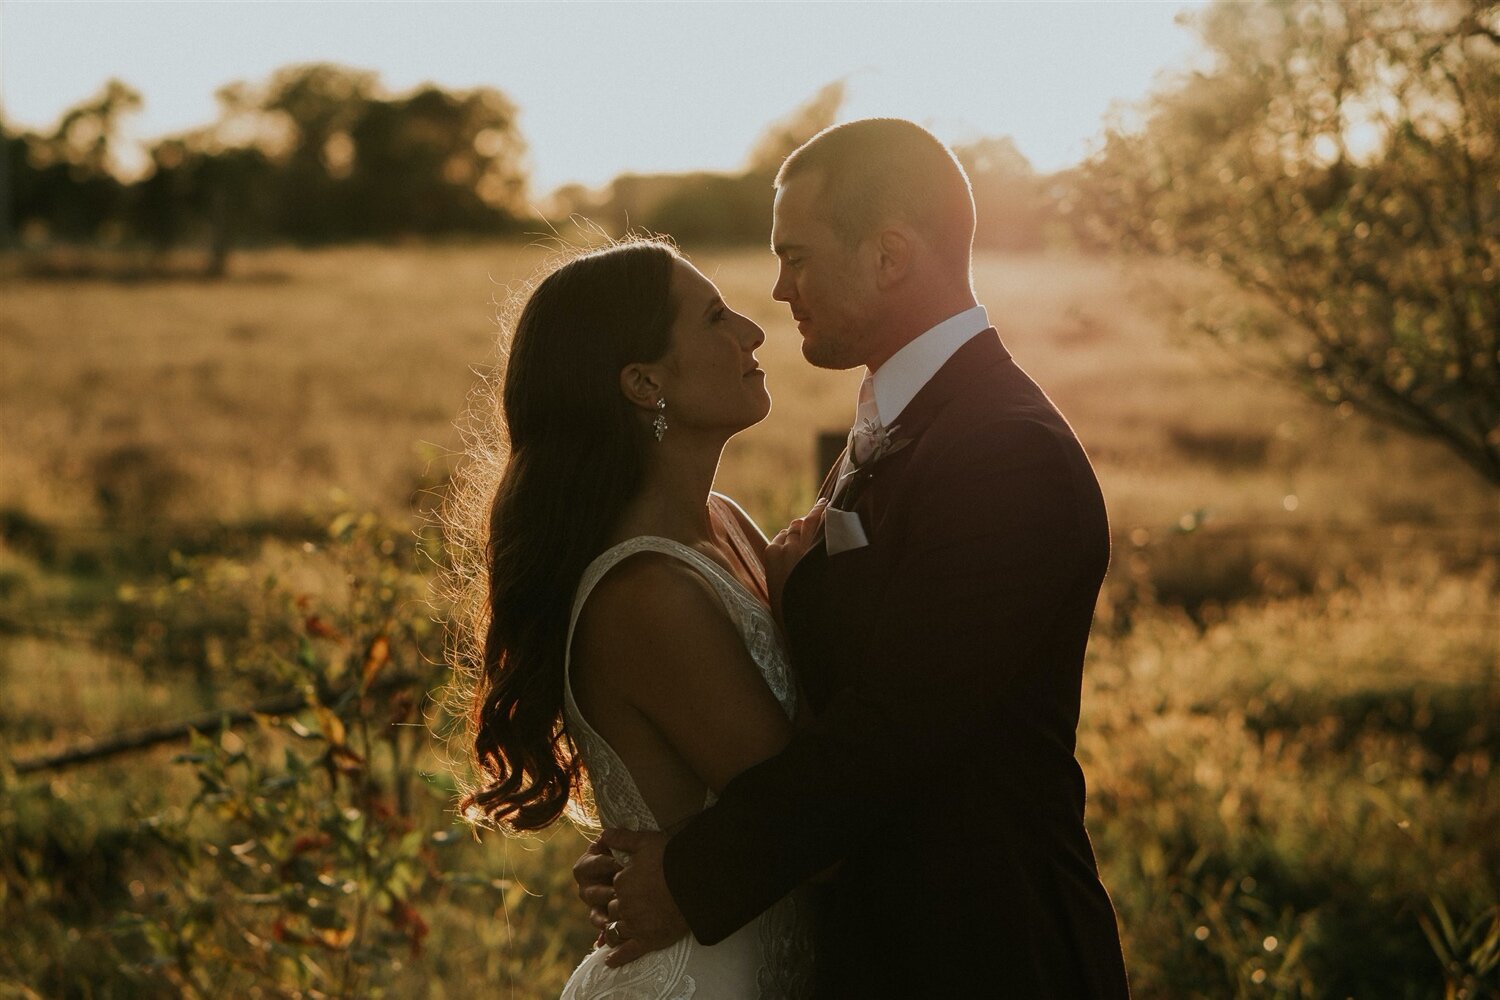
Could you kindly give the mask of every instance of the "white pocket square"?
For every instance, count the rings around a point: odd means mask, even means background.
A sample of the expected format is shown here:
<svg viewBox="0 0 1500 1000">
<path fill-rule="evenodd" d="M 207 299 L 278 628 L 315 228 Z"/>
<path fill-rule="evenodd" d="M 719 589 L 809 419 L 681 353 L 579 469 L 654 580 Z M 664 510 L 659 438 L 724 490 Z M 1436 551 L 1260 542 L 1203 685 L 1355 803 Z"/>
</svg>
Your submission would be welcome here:
<svg viewBox="0 0 1500 1000">
<path fill-rule="evenodd" d="M 869 541 L 860 518 L 856 512 L 829 507 L 824 512 L 824 529 L 827 552 L 829 556 L 867 546 Z"/>
</svg>

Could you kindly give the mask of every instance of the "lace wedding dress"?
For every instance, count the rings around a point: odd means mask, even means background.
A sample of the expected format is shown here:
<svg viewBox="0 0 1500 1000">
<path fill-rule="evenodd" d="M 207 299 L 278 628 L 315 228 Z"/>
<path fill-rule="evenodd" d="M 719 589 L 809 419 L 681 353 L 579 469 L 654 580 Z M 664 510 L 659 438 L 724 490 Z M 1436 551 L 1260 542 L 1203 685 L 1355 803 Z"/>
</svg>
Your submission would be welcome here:
<svg viewBox="0 0 1500 1000">
<path fill-rule="evenodd" d="M 688 935 L 672 945 L 615 970 L 603 965 L 608 948 L 597 947 L 574 972 L 563 989 L 562 1000 L 798 1000 L 811 995 L 811 940 L 806 916 L 793 893 L 718 945 L 704 947 Z M 729 572 L 699 552 L 669 539 L 641 535 L 605 551 L 585 571 L 576 593 L 568 635 L 569 648 L 582 606 L 598 582 L 620 561 L 645 551 L 660 552 L 686 562 L 712 585 L 766 682 L 790 718 L 794 710 L 796 694 L 783 645 L 767 607 Z M 661 829 L 622 760 L 585 720 L 575 702 L 565 658 L 564 710 L 566 726 L 588 770 L 599 822 L 605 827 L 656 830 Z M 710 791 L 706 805 L 715 801 Z"/>
</svg>

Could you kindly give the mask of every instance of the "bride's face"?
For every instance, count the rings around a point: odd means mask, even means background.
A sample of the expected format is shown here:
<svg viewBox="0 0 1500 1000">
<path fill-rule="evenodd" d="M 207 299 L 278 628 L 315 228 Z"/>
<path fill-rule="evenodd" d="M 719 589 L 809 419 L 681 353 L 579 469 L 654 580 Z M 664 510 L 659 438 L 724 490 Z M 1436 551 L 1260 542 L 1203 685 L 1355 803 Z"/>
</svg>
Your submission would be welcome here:
<svg viewBox="0 0 1500 1000">
<path fill-rule="evenodd" d="M 763 373 L 753 353 L 764 341 L 764 333 L 754 322 L 727 307 L 715 286 L 693 266 L 680 258 L 675 264 L 671 288 L 677 315 L 671 331 L 671 348 L 661 363 L 664 370 L 661 396 L 667 401 L 666 417 L 670 428 L 701 428 L 735 432 L 763 420 L 771 407 Z"/>
</svg>

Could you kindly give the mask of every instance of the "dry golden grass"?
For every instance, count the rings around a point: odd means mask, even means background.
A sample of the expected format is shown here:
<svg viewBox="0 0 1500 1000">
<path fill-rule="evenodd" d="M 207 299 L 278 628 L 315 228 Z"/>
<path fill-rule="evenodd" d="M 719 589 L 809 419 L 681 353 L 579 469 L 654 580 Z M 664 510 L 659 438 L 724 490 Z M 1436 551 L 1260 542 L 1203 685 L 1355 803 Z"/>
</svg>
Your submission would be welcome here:
<svg viewBox="0 0 1500 1000">
<path fill-rule="evenodd" d="M 0 504 L 72 523 L 100 517 L 235 520 L 353 504 L 397 516 L 423 503 L 417 491 L 444 480 L 460 441 L 454 427 L 474 376 L 495 359 L 497 306 L 545 255 L 541 249 L 499 244 L 266 251 L 241 254 L 228 282 L 7 281 L 0 289 L 0 466 Z M 1178 277 L 1160 268 L 1065 256 L 984 256 L 976 263 L 976 287 L 1012 352 L 1064 408 L 1096 461 L 1118 531 L 1170 528 L 1184 512 L 1205 509 L 1220 520 L 1310 524 L 1475 520 L 1492 512 L 1492 495 L 1436 446 L 1401 439 L 1304 403 L 1290 390 L 1244 374 L 1210 351 L 1174 343 L 1172 317 L 1150 283 Z M 809 499 L 815 481 L 813 434 L 847 424 L 858 374 L 815 371 L 804 363 L 785 307 L 768 297 L 775 266 L 768 252 L 746 250 L 692 254 L 734 305 L 767 330 L 762 357 L 775 403 L 771 417 L 730 444 L 719 483 L 769 521 L 788 516 Z M 1287 495 L 1298 497 L 1294 514 L 1282 509 Z"/>
<path fill-rule="evenodd" d="M 1173 299 L 1204 279 L 1176 268 L 1065 256 L 983 256 L 976 265 L 976 288 L 1012 352 L 1068 414 L 1096 463 L 1114 521 L 1117 553 L 1090 648 L 1079 750 L 1091 784 L 1091 829 L 1124 925 L 1138 995 L 1343 996 L 1372 982 L 1439 983 L 1440 975 L 1415 922 L 1430 893 L 1472 917 L 1493 901 L 1495 750 L 1495 493 L 1439 449 L 1336 416 L 1178 336 Z M 292 536 L 204 550 L 200 564 L 166 558 L 189 526 L 367 510 L 411 527 L 453 466 L 467 393 L 496 357 L 498 304 L 543 260 L 544 249 L 496 245 L 269 250 L 239 255 L 228 282 L 0 281 L 0 623 L 38 628 L 0 638 L 0 721 L 8 751 L 41 752 L 86 736 L 194 712 L 206 699 L 195 659 L 260 662 L 264 637 L 301 627 L 272 606 L 258 580 L 332 604 L 346 579 L 319 546 Z M 516 996 L 551 996 L 589 939 L 568 889 L 567 865 L 580 842 L 564 828 L 540 845 L 503 841 L 467 851 L 454 869 L 510 880 L 497 910 L 446 887 L 423 903 L 434 927 L 427 958 L 391 964 L 395 995 L 462 995 L 497 986 Z M 814 433 L 847 425 L 859 374 L 807 367 L 784 307 L 768 298 L 775 265 L 766 251 L 689 253 L 768 337 L 761 356 L 775 404 L 771 417 L 730 443 L 717 485 L 743 500 L 768 528 L 802 509 L 815 488 Z M 193 776 L 165 749 L 27 786 L 75 804 L 102 837 L 164 802 L 185 799 Z M 70 922 L 16 896 L 43 941 L 75 940 Z M 167 541 L 134 554 L 138 538 L 163 525 Z M 447 801 L 425 805 L 433 830 L 447 823 Z M 26 976 L 0 962 L 0 993 Z M 0 838 L 26 826 L 24 812 L 0 822 Z"/>
</svg>

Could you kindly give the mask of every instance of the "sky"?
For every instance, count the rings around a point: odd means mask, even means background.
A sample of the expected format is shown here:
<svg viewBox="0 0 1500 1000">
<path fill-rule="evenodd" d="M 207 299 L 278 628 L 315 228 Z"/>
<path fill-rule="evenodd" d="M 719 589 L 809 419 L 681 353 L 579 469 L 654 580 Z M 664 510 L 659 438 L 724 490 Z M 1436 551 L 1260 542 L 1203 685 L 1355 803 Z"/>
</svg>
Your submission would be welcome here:
<svg viewBox="0 0 1500 1000">
<path fill-rule="evenodd" d="M 1008 134 L 1037 169 L 1052 172 L 1085 156 L 1112 104 L 1144 98 L 1161 71 L 1185 67 L 1197 44 L 1177 15 L 1202 6 L 1202 0 L 974 3 L 488 2 L 317 2 L 0 0 L 0 114 L 26 128 L 47 129 L 67 107 L 92 95 L 113 75 L 141 92 L 145 107 L 126 127 L 127 138 L 148 139 L 206 124 L 217 115 L 213 92 L 229 81 L 264 82 L 277 68 L 297 62 L 330 61 L 378 72 L 384 88 L 396 94 L 428 81 L 450 89 L 495 86 L 520 106 L 519 126 L 529 146 L 533 193 L 541 195 L 568 181 L 598 187 L 621 173 L 738 169 L 763 130 L 834 79 L 845 79 L 849 93 L 839 120 L 887 114 L 919 121 L 948 143 Z"/>
</svg>

